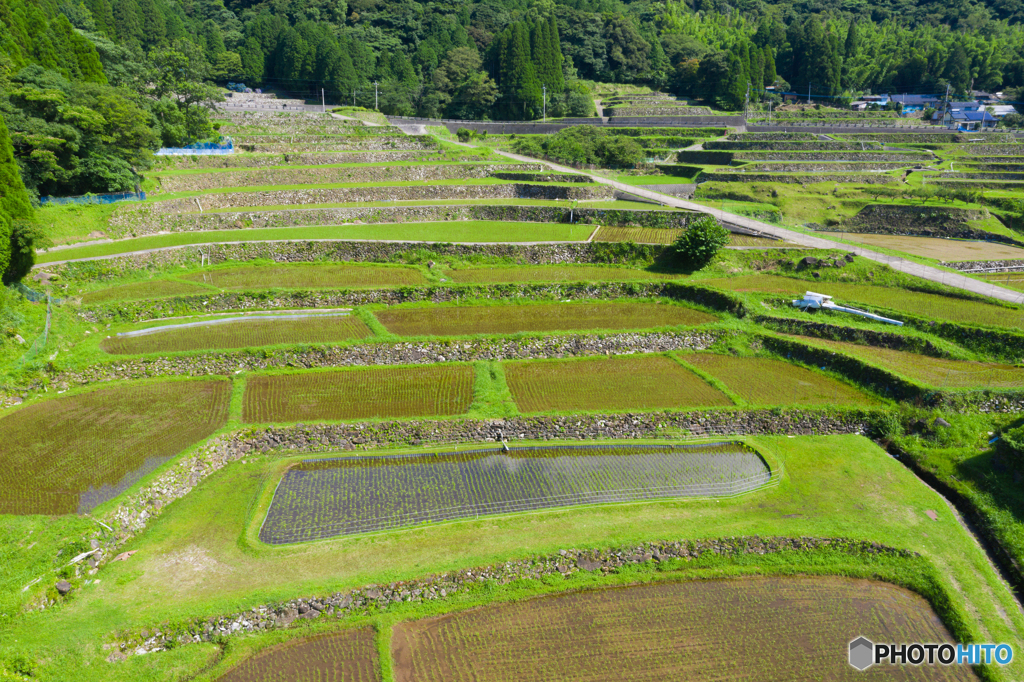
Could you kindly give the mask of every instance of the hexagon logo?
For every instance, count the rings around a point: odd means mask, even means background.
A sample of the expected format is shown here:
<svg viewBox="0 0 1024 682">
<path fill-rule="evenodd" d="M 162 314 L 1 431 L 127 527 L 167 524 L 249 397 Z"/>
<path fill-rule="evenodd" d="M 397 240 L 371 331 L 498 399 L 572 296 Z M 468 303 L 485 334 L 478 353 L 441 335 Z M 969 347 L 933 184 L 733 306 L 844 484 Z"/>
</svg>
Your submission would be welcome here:
<svg viewBox="0 0 1024 682">
<path fill-rule="evenodd" d="M 849 664 L 858 670 L 862 671 L 873 665 L 873 657 L 874 644 L 869 640 L 862 636 L 849 643 Z"/>
</svg>

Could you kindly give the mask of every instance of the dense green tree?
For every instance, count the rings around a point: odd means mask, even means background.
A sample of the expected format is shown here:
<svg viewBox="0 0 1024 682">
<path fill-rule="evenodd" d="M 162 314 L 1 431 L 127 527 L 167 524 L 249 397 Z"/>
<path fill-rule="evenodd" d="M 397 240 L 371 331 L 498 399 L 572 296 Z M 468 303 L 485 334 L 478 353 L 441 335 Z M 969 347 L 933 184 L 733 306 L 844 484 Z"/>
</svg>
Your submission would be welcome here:
<svg viewBox="0 0 1024 682">
<path fill-rule="evenodd" d="M 701 215 L 688 222 L 685 229 L 673 245 L 672 249 L 677 263 L 683 267 L 692 270 L 701 269 L 710 263 L 721 249 L 728 244 L 730 235 L 729 231 L 710 215 Z"/>
<path fill-rule="evenodd" d="M 540 84 L 537 79 L 531 58 L 529 36 L 525 23 L 517 22 L 508 27 L 496 40 L 498 59 L 498 71 L 494 79 L 501 94 L 498 102 L 501 115 L 511 120 L 531 120 L 540 111 L 542 104 L 542 94 Z"/>
<path fill-rule="evenodd" d="M 32 253 L 31 233 L 26 224 L 32 219 L 32 208 L 15 159 L 7 127 L 2 116 L 0 116 L 0 271 L 4 284 L 21 279 L 31 267 Z"/>
<path fill-rule="evenodd" d="M 943 73 L 943 76 L 951 86 L 958 96 L 966 96 L 970 83 L 971 78 L 970 65 L 967 54 L 962 44 L 958 42 L 953 48 L 947 59 Z"/>
</svg>

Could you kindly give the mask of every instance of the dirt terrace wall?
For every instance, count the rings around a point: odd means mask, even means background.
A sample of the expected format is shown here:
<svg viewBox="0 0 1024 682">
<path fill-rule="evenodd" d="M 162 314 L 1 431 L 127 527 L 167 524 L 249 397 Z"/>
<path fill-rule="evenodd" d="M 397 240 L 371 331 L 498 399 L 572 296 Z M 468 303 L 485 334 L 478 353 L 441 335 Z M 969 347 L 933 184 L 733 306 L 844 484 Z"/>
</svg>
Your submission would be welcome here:
<svg viewBox="0 0 1024 682">
<path fill-rule="evenodd" d="M 164 214 L 236 208 L 291 205 L 300 206 L 337 203 L 392 201 L 477 199 L 606 200 L 612 198 L 613 188 L 603 185 L 572 187 L 553 185 L 518 183 L 501 184 L 400 186 L 332 188 L 214 193 L 201 196 L 140 203 L 130 209 L 120 210 L 112 217 L 111 222 L 120 215 L 153 213 Z"/>
<path fill-rule="evenodd" d="M 968 221 L 982 220 L 988 217 L 987 211 L 954 208 L 880 204 L 871 204 L 863 208 L 855 215 L 844 222 L 844 230 L 858 232 L 884 234 L 928 235 L 952 237 L 964 234 L 990 234 L 967 226 Z"/>
<path fill-rule="evenodd" d="M 657 563 L 670 560 L 697 560 L 704 556 L 770 555 L 780 552 L 811 552 L 824 549 L 855 555 L 910 557 L 916 554 L 867 541 L 838 538 L 745 536 L 729 538 L 646 542 L 642 544 L 604 549 L 562 549 L 556 554 L 534 556 L 482 567 L 478 566 L 412 580 L 370 585 L 321 597 L 307 597 L 262 605 L 235 614 L 194 619 L 178 625 L 173 632 L 157 627 L 121 634 L 113 643 L 108 662 L 116 662 L 127 657 L 194 643 L 220 641 L 228 637 L 289 627 L 292 623 L 321 618 L 341 619 L 368 609 L 387 610 L 391 604 L 410 602 L 441 601 L 480 582 L 503 585 L 525 580 L 540 580 L 547 576 L 568 577 L 580 571 L 607 573 L 617 572 L 626 566 Z"/>
<path fill-rule="evenodd" d="M 225 311 L 282 310 L 309 308 L 334 308 L 381 304 L 392 305 L 403 303 L 460 303 L 479 300 L 601 300 L 619 298 L 663 297 L 701 304 L 713 309 L 743 315 L 746 309 L 739 300 L 725 293 L 677 283 L 645 282 L 449 285 L 407 286 L 380 289 L 266 290 L 189 295 L 152 300 L 126 301 L 81 308 L 80 316 L 92 322 L 136 322 L 195 312 L 211 313 Z"/>
<path fill-rule="evenodd" d="M 778 151 L 803 151 L 807 152 L 820 151 L 837 151 L 873 149 L 881 150 L 882 144 L 875 142 L 811 141 L 806 142 L 796 141 L 733 140 L 709 140 L 703 145 L 706 150 L 738 151 L 743 150 Z"/>
<path fill-rule="evenodd" d="M 897 180 L 892 176 L 872 174 L 861 174 L 839 175 L 824 174 L 816 175 L 782 174 L 730 172 L 704 172 L 697 178 L 698 183 L 713 182 L 771 182 L 791 184 L 833 183 L 894 184 Z"/>
<path fill-rule="evenodd" d="M 341 183 L 463 179 L 491 177 L 503 171 L 543 171 L 545 166 L 538 164 L 501 163 L 497 164 L 450 164 L 403 166 L 379 166 L 336 168 L 327 167 L 266 169 L 262 170 L 217 172 L 180 175 L 157 176 L 161 191 L 170 192 L 197 191 L 233 187 L 282 186 L 308 184 L 337 184 Z"/>
<path fill-rule="evenodd" d="M 338 142 L 330 143 L 267 143 L 238 145 L 243 151 L 257 153 L 308 153 L 354 151 L 376 151 L 399 150 L 406 151 L 429 150 L 436 150 L 439 146 L 435 139 L 424 136 L 408 136 L 406 137 L 362 138 L 343 143 Z"/>
<path fill-rule="evenodd" d="M 310 348 L 299 346 L 286 350 L 266 350 L 217 352 L 156 358 L 138 358 L 115 356 L 109 361 L 80 370 L 55 371 L 48 376 L 48 384 L 58 390 L 118 380 L 131 380 L 180 376 L 234 375 L 239 371 L 354 367 L 501 360 L 540 359 L 708 349 L 723 333 L 693 330 L 684 332 L 624 333 L 603 335 L 573 334 L 521 339 L 474 339 L 462 341 L 364 343 L 337 347 L 323 346 Z M 26 395 L 41 390 L 43 383 L 38 381 L 11 392 Z"/>
<path fill-rule="evenodd" d="M 681 211 L 575 208 L 566 207 L 497 205 L 456 205 L 452 206 L 410 206 L 347 208 L 322 208 L 240 212 L 164 214 L 120 208 L 109 221 L 108 235 L 116 239 L 133 234 L 137 235 L 176 231 L 196 231 L 367 223 L 374 224 L 468 220 L 565 223 L 569 222 L 619 226 L 684 228 L 690 214 Z"/>
<path fill-rule="evenodd" d="M 380 151 L 376 152 L 326 152 L 307 154 L 252 154 L 246 153 L 227 155 L 189 156 L 171 156 L 157 157 L 156 170 L 215 169 L 213 168 L 259 168 L 292 165 L 302 166 L 359 163 L 383 163 L 407 161 L 418 161 L 434 158 L 438 159 L 443 158 L 443 152 L 429 151 Z"/>
</svg>

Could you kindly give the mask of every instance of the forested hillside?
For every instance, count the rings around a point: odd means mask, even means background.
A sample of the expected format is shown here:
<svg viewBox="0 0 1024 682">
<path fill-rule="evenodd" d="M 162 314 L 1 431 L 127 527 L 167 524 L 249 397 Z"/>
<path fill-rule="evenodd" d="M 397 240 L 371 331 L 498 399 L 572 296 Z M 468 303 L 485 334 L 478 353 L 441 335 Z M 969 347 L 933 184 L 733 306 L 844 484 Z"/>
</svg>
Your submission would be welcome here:
<svg viewBox="0 0 1024 682">
<path fill-rule="evenodd" d="M 756 103 L 771 83 L 822 98 L 848 98 L 867 91 L 927 92 L 1010 89 L 1024 85 L 1024 1 L 951 4 L 899 1 L 778 3 L 748 2 L 731 5 L 715 0 L 619 3 L 615 0 L 494 0 L 444 3 L 370 0 L 333 1 L 169 0 L 0 0 L 0 106 L 27 191 L 39 195 L 132 190 L 157 147 L 213 137 L 208 108 L 221 97 L 214 85 L 232 81 L 318 98 L 322 87 L 328 101 L 380 108 L 384 113 L 457 118 L 538 119 L 546 103 L 548 116 L 593 116 L 592 82 L 637 83 L 669 91 L 727 111 L 741 108 L 748 90 Z"/>
</svg>

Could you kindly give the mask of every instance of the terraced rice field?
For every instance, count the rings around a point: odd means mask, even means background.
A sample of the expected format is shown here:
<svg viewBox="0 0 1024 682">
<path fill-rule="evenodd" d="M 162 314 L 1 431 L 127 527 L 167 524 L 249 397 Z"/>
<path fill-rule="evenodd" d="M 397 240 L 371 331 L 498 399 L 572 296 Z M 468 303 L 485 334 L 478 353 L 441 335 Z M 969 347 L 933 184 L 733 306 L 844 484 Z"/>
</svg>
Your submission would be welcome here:
<svg viewBox="0 0 1024 682">
<path fill-rule="evenodd" d="M 804 368 L 771 358 L 749 358 L 700 353 L 680 356 L 688 363 L 723 382 L 726 387 L 752 406 L 831 406 L 835 405 L 856 406 L 870 406 L 880 404 L 877 400 L 855 388 Z"/>
<path fill-rule="evenodd" d="M 120 301 L 208 294 L 215 293 L 215 290 L 320 289 L 404 286 L 425 284 L 426 280 L 420 271 L 413 267 L 345 264 L 302 264 L 298 265 L 253 265 L 213 269 L 181 275 L 173 279 L 155 279 L 92 291 L 83 295 L 83 304 L 99 304 Z"/>
<path fill-rule="evenodd" d="M 594 241 L 607 242 L 631 242 L 639 244 L 671 244 L 681 235 L 682 229 L 659 228 L 627 227 L 610 227 L 602 226 L 594 237 Z"/>
<path fill-rule="evenodd" d="M 250 423 L 322 421 L 355 419 L 417 417 L 457 415 L 467 411 L 473 399 L 474 369 L 469 365 L 428 365 L 416 367 L 381 367 L 254 376 L 247 381 L 243 401 L 243 420 Z"/>
<path fill-rule="evenodd" d="M 884 583 L 836 577 L 773 577 L 657 584 L 582 592 L 515 602 L 399 624 L 394 631 L 391 645 L 397 682 L 529 682 L 554 679 L 655 681 L 754 680 L 760 681 L 885 679 L 911 681 L 977 680 L 969 666 L 888 666 L 860 672 L 847 664 L 847 643 L 861 634 L 874 642 L 953 642 L 950 634 L 925 600 L 912 592 Z"/>
<path fill-rule="evenodd" d="M 667 274 L 621 267 L 584 266 L 567 265 L 472 268 L 452 270 L 446 274 L 456 283 L 487 283 L 542 282 L 616 281 L 639 281 L 674 279 L 682 279 L 684 275 Z"/>
<path fill-rule="evenodd" d="M 378 654 L 375 642 L 375 634 L 372 628 L 363 628 L 340 633 L 320 636 L 293 642 L 273 648 L 247 659 L 238 666 L 219 678 L 217 682 L 376 682 L 380 680 Z"/>
<path fill-rule="evenodd" d="M 282 288 L 291 289 L 310 289 L 401 286 L 424 284 L 426 280 L 420 271 L 412 267 L 398 266 L 364 265 L 330 263 L 320 264 L 249 266 L 217 268 L 181 276 L 182 280 L 206 283 L 221 289 L 232 290 Z"/>
<path fill-rule="evenodd" d="M 190 282 L 185 282 L 163 279 L 165 280 L 151 280 L 126 284 L 102 289 L 86 293 L 82 297 L 82 302 L 86 304 L 101 304 L 117 301 L 141 300 L 177 296 L 200 295 L 204 293 L 210 293 L 210 289 Z"/>
<path fill-rule="evenodd" d="M 365 338 L 372 333 L 361 320 L 350 315 L 340 316 L 323 316 L 290 319 L 285 316 L 274 319 L 249 317 L 206 321 L 197 326 L 186 324 L 149 328 L 141 335 L 108 337 L 100 343 L 102 351 L 113 354 L 163 353 L 256 347 L 283 344 L 318 344 Z"/>
<path fill-rule="evenodd" d="M 518 448 L 508 452 L 496 449 L 462 453 L 350 457 L 306 461 L 288 469 L 280 482 L 259 534 L 262 541 L 272 545 L 399 528 L 423 523 L 585 504 L 623 502 L 661 498 L 729 495 L 752 490 L 768 482 L 771 474 L 763 459 L 740 443 L 718 443 L 706 445 L 538 448 Z"/>
<path fill-rule="evenodd" d="M 809 344 L 827 348 L 859 358 L 869 363 L 897 373 L 916 381 L 939 388 L 993 388 L 1024 389 L 1024 367 L 1005 364 L 944 359 L 884 348 L 801 336 L 794 337 Z"/>
<path fill-rule="evenodd" d="M 987 275 L 980 275 L 979 278 L 998 286 L 1024 291 L 1024 272 L 1016 272 L 1012 273 L 1003 273 Z"/>
<path fill-rule="evenodd" d="M 450 306 L 414 308 L 396 308 L 376 312 L 375 316 L 390 332 L 404 336 L 442 336 L 583 330 L 642 329 L 682 325 L 691 326 L 717 321 L 716 316 L 676 304 L 640 302 L 602 302 L 598 303 L 568 303 L 485 306 Z"/>
<path fill-rule="evenodd" d="M 997 260 L 1010 259 L 1024 259 L 1024 249 L 1010 245 L 994 242 L 945 239 L 937 238 L 847 233 L 842 233 L 842 239 L 876 247 L 883 247 L 915 255 L 943 261 Z"/>
<path fill-rule="evenodd" d="M 758 292 L 799 296 L 809 289 L 834 296 L 838 304 L 848 303 L 879 307 L 923 317 L 962 323 L 1004 327 L 1024 327 L 1024 309 L 1000 306 L 977 301 L 968 301 L 950 296 L 912 291 L 900 288 L 880 287 L 858 284 L 815 282 L 771 275 L 751 275 L 737 277 L 702 280 L 701 284 L 738 292 Z"/>
<path fill-rule="evenodd" d="M 132 384 L 46 400 L 9 413 L 0 419 L 0 440 L 4 445 L 0 459 L 0 514 L 55 514 L 84 513 L 125 491 L 128 487 L 184 449 L 209 436 L 227 421 L 231 384 L 223 379 Z"/>
<path fill-rule="evenodd" d="M 513 399 L 522 412 L 529 413 L 576 411 L 676 409 L 733 405 L 732 401 L 724 394 L 668 357 L 659 355 L 587 358 L 576 360 L 522 361 L 504 363 L 504 370 Z"/>
</svg>

